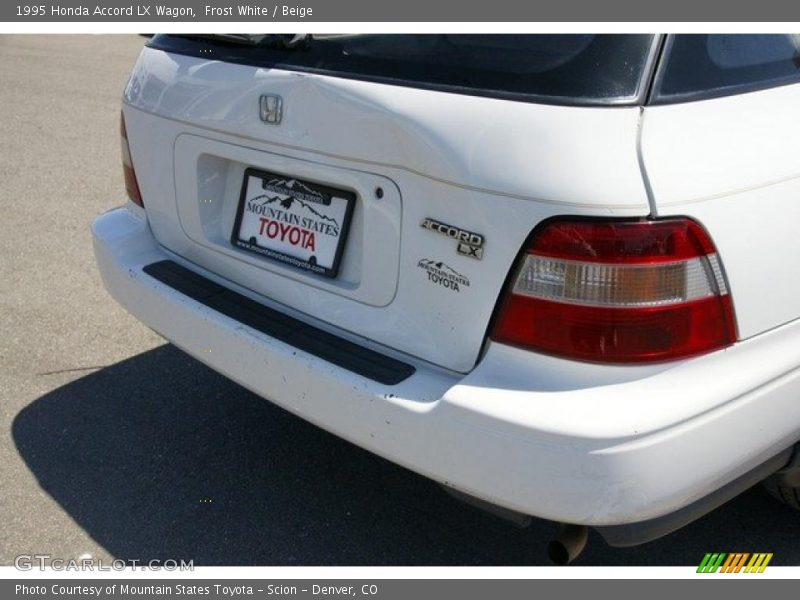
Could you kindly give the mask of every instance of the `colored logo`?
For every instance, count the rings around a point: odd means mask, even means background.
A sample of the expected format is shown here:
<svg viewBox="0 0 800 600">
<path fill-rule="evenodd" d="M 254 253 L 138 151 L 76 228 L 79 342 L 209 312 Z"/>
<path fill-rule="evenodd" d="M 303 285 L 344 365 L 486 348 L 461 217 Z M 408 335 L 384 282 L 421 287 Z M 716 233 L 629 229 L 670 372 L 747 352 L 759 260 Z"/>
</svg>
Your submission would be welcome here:
<svg viewBox="0 0 800 600">
<path fill-rule="evenodd" d="M 763 573 L 773 557 L 773 553 L 707 553 L 704 557 L 697 569 L 697 573 Z"/>
</svg>

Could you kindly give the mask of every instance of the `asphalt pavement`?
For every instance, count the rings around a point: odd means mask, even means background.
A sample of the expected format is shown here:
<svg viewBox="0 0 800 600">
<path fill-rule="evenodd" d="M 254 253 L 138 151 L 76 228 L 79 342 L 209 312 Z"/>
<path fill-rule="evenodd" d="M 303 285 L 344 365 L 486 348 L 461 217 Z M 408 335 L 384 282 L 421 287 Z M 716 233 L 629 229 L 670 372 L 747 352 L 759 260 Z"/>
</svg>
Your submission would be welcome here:
<svg viewBox="0 0 800 600">
<path fill-rule="evenodd" d="M 522 531 L 453 500 L 430 481 L 372 455 L 281 410 L 201 365 L 133 319 L 104 292 L 93 262 L 89 225 L 94 216 L 122 203 L 124 194 L 119 156 L 119 103 L 126 76 L 145 39 L 137 36 L 0 36 L 0 564 L 12 564 L 16 555 L 38 553 L 62 558 L 183 559 L 204 565 L 547 565 L 545 546 L 554 527 L 541 521 Z M 800 515 L 781 505 L 757 487 L 694 524 L 661 540 L 632 549 L 610 549 L 594 532 L 579 565 L 693 565 L 708 551 L 774 552 L 774 565 L 800 565 Z"/>
</svg>

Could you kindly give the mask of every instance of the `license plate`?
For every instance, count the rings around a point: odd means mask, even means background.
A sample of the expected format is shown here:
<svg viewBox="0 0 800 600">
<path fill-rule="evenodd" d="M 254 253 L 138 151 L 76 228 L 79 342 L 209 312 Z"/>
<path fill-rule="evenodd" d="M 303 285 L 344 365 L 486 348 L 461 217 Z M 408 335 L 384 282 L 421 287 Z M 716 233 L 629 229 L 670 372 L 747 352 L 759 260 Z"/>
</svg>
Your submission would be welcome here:
<svg viewBox="0 0 800 600">
<path fill-rule="evenodd" d="M 248 168 L 245 172 L 239 204 L 231 239 L 233 245 L 284 263 L 328 277 L 336 277 L 344 248 L 355 198 L 353 193 L 279 174 Z"/>
</svg>

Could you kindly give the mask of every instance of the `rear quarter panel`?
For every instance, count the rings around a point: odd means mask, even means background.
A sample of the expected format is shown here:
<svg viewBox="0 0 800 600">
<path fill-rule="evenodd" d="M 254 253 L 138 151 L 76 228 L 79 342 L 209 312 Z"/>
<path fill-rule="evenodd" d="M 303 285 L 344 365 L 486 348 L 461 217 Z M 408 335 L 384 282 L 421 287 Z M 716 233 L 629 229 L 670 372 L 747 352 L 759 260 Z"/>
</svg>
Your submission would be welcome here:
<svg viewBox="0 0 800 600">
<path fill-rule="evenodd" d="M 736 313 L 739 337 L 745 339 L 800 317 L 800 236 L 797 231 L 800 218 L 800 85 L 791 85 L 768 90 L 708 100 L 645 108 L 641 141 L 643 163 L 658 216 L 683 215 L 695 218 L 707 228 L 720 254 L 728 281 Z"/>
</svg>

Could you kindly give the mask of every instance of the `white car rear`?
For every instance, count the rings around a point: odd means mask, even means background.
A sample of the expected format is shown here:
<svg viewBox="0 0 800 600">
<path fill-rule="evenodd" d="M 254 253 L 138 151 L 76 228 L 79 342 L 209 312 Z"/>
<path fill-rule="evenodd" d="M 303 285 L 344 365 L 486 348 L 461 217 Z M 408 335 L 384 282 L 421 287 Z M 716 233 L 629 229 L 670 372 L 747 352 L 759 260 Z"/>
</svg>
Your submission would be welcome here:
<svg viewBox="0 0 800 600">
<path fill-rule="evenodd" d="M 340 36 L 288 39 L 280 36 L 155 37 L 139 58 L 124 94 L 123 149 L 130 203 L 97 219 L 93 226 L 98 264 L 110 293 L 140 319 L 190 354 L 257 393 L 326 429 L 473 498 L 513 511 L 578 526 L 595 526 L 612 545 L 643 542 L 678 528 L 788 463 L 800 433 L 800 243 L 794 229 L 800 217 L 800 164 L 795 147 L 800 135 L 800 82 L 790 68 L 799 45 L 795 36 Z M 783 470 L 782 490 L 795 471 Z"/>
</svg>

